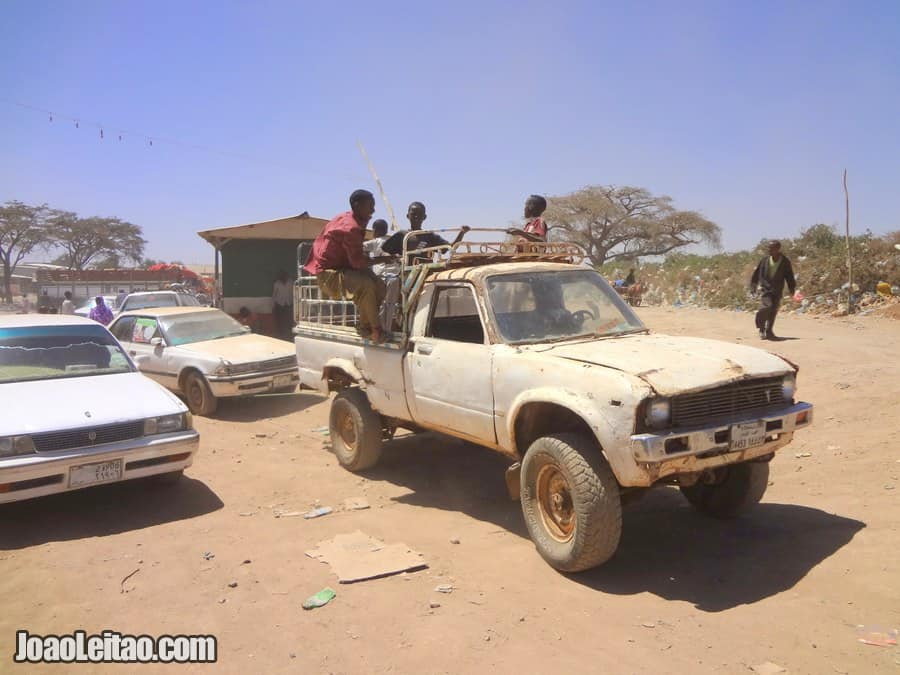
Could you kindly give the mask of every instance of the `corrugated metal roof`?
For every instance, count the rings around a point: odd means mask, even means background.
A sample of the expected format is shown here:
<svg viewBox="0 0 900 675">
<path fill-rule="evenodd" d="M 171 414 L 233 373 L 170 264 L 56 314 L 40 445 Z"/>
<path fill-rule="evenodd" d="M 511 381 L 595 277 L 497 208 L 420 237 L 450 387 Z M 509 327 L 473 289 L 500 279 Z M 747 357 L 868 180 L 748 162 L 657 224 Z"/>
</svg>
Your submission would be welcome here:
<svg viewBox="0 0 900 675">
<path fill-rule="evenodd" d="M 318 235 L 329 220 L 310 216 L 307 211 L 296 216 L 235 226 L 199 231 L 198 235 L 215 246 L 219 246 L 229 240 L 235 239 L 294 240 L 312 240 Z"/>
</svg>

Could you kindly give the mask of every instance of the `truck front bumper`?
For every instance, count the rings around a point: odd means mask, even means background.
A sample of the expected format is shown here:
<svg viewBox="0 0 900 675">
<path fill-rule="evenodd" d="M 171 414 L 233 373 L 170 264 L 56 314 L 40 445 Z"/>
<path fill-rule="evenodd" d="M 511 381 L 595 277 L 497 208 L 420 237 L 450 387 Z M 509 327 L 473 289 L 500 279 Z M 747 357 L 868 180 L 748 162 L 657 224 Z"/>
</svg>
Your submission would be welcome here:
<svg viewBox="0 0 900 675">
<path fill-rule="evenodd" d="M 631 446 L 633 458 L 647 478 L 647 486 L 670 475 L 696 473 L 725 465 L 763 458 L 790 443 L 795 430 L 806 427 L 812 422 L 813 407 L 810 403 L 800 402 L 785 409 L 765 415 L 749 415 L 718 424 L 681 430 L 669 430 L 655 434 L 636 434 L 631 437 Z M 755 424 L 759 425 L 760 433 L 755 440 L 762 440 L 747 447 L 736 436 L 738 427 L 751 427 Z"/>
</svg>

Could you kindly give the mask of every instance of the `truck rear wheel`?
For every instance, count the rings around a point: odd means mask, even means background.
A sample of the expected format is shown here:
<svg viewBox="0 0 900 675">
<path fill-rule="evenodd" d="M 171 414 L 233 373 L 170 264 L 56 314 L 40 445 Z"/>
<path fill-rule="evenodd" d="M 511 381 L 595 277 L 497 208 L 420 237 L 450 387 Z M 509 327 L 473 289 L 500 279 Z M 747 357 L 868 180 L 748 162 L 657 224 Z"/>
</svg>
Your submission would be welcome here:
<svg viewBox="0 0 900 675">
<path fill-rule="evenodd" d="M 358 472 L 373 467 L 379 460 L 382 448 L 382 429 L 381 418 L 371 407 L 365 393 L 356 387 L 345 389 L 338 393 L 332 403 L 329 423 L 332 446 L 340 464 L 349 471 Z"/>
<path fill-rule="evenodd" d="M 521 504 L 527 527 L 538 552 L 552 567 L 565 572 L 578 572 L 600 565 L 612 557 L 618 546 L 621 535 L 622 511 L 618 484 L 608 464 L 593 440 L 579 434 L 561 433 L 539 438 L 529 447 L 522 462 L 521 473 Z"/>
<path fill-rule="evenodd" d="M 768 462 L 744 462 L 722 467 L 713 474 L 708 481 L 700 480 L 692 485 L 680 487 L 682 494 L 700 512 L 719 518 L 733 518 L 753 507 L 761 500 L 768 486 L 769 466 Z"/>
</svg>

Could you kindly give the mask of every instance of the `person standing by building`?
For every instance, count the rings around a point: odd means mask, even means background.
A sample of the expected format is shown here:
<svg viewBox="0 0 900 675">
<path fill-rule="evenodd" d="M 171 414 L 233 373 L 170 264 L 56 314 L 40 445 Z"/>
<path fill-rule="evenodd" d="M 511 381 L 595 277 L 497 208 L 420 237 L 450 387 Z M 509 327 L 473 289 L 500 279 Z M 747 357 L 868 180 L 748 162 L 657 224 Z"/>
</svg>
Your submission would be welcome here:
<svg viewBox="0 0 900 675">
<path fill-rule="evenodd" d="M 95 305 L 90 311 L 89 318 L 104 325 L 108 325 L 113 319 L 113 313 L 105 303 L 103 296 L 95 296 Z"/>
<path fill-rule="evenodd" d="M 780 305 L 786 283 L 791 294 L 795 294 L 796 282 L 790 260 L 781 253 L 781 242 L 773 240 L 769 242 L 768 247 L 769 255 L 764 257 L 755 268 L 750 281 L 750 293 L 755 294 L 760 288 L 760 307 L 756 314 L 755 321 L 761 339 L 777 339 L 773 331 L 773 327 Z"/>
<path fill-rule="evenodd" d="M 31 302 L 28 297 L 27 293 L 22 293 L 22 308 L 21 313 L 26 314 L 31 313 Z"/>
<path fill-rule="evenodd" d="M 61 302 L 60 314 L 65 315 L 74 315 L 75 311 L 75 306 L 72 300 L 72 295 L 71 291 L 65 291 L 64 295 L 64 299 L 62 303 Z"/>
<path fill-rule="evenodd" d="M 357 331 L 362 337 L 370 338 L 377 343 L 383 342 L 384 334 L 379 321 L 379 307 L 385 297 L 385 284 L 369 268 L 369 260 L 362 249 L 366 228 L 375 210 L 374 196 L 368 190 L 355 190 L 349 198 L 351 210 L 337 216 L 329 222 L 315 240 L 304 270 L 315 277 L 322 297 L 335 300 L 348 298 L 354 302 L 359 315 Z"/>
<path fill-rule="evenodd" d="M 283 339 L 290 339 L 293 319 L 293 285 L 286 271 L 282 269 L 278 274 L 274 283 L 272 296 L 273 302 L 273 316 L 275 324 L 276 336 Z"/>
</svg>

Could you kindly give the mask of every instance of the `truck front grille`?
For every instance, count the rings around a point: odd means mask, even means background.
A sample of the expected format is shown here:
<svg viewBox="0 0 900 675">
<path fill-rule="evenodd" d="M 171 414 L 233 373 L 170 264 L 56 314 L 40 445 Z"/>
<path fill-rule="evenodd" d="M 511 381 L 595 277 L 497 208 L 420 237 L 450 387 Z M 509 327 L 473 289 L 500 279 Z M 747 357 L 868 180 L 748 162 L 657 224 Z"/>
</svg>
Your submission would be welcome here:
<svg viewBox="0 0 900 675">
<path fill-rule="evenodd" d="M 672 426 L 683 427 L 706 423 L 712 419 L 729 417 L 752 411 L 763 411 L 780 407 L 786 403 L 782 391 L 783 377 L 773 377 L 762 379 L 748 380 L 694 393 L 677 396 L 672 399 Z"/>
</svg>

